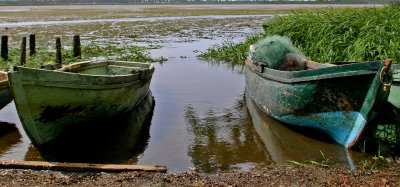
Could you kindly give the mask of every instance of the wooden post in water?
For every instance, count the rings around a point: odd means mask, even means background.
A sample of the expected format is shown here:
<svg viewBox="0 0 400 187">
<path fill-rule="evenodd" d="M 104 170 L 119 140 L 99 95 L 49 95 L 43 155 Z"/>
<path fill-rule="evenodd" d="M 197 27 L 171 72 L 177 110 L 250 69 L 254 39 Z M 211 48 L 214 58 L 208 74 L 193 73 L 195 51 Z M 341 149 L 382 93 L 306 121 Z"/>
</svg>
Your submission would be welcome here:
<svg viewBox="0 0 400 187">
<path fill-rule="evenodd" d="M 21 65 L 27 64 L 26 63 L 26 37 L 23 37 L 21 44 L 21 61 L 20 59 Z"/>
<path fill-rule="evenodd" d="M 81 51 L 80 36 L 78 35 L 74 35 L 73 38 L 73 56 L 76 57 L 81 57 Z"/>
<path fill-rule="evenodd" d="M 56 63 L 61 64 L 62 64 L 62 60 L 61 47 L 61 40 L 58 36 L 56 39 Z"/>
<path fill-rule="evenodd" d="M 1 37 L 1 56 L 4 60 L 8 60 L 8 36 L 5 35 Z"/>
<path fill-rule="evenodd" d="M 32 55 L 36 53 L 36 45 L 35 36 L 34 34 L 30 34 L 29 37 L 29 43 L 30 51 L 30 55 Z"/>
</svg>

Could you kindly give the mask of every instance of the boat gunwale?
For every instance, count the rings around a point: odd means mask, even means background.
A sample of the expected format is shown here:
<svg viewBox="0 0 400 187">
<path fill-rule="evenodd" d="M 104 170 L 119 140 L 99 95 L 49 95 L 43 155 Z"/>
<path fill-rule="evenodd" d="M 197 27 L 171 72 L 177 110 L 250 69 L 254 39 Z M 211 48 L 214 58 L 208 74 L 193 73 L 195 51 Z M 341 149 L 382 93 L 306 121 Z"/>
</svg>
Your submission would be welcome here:
<svg viewBox="0 0 400 187">
<path fill-rule="evenodd" d="M 245 65 L 253 72 L 265 79 L 269 79 L 274 81 L 286 83 L 297 83 L 327 79 L 331 79 L 345 77 L 364 75 L 376 74 L 382 64 L 382 61 L 376 61 L 355 63 L 333 66 L 326 67 L 315 69 L 311 69 L 299 71 L 284 71 L 272 69 L 258 65 L 254 64 L 252 60 L 248 57 L 245 61 Z M 256 69 L 262 68 L 262 72 Z"/>
<path fill-rule="evenodd" d="M 73 63 L 56 70 L 56 71 L 68 73 L 79 73 L 73 71 L 79 71 L 98 67 L 110 65 L 114 65 L 122 67 L 131 68 L 142 68 L 143 70 L 148 69 L 154 69 L 154 65 L 153 64 L 137 62 L 117 61 L 108 60 L 106 61 L 85 61 Z M 104 76 L 124 76 L 122 75 L 102 75 L 84 74 L 80 74 L 83 75 Z M 129 75 L 131 74 L 127 74 L 125 75 Z"/>
<path fill-rule="evenodd" d="M 42 80 L 40 81 L 32 79 L 26 79 L 28 78 L 21 79 L 22 84 L 26 85 L 30 85 L 52 87 L 66 88 L 95 89 L 111 89 L 116 88 L 127 87 L 142 82 L 143 80 L 151 78 L 154 71 L 154 65 L 152 64 L 134 62 L 114 61 L 103 61 L 99 62 L 86 61 L 74 63 L 57 70 L 52 70 L 14 66 L 10 72 L 10 74 L 17 73 L 19 68 L 25 71 L 40 71 L 48 75 L 45 76 L 50 76 L 53 74 L 62 74 L 70 76 L 78 77 L 79 81 L 69 81 L 49 80 Z M 127 66 L 120 66 L 129 68 L 130 67 L 134 68 L 139 66 L 141 73 L 137 73 L 118 75 L 103 75 L 83 74 L 76 72 L 68 72 L 74 70 L 83 70 L 103 66 L 107 66 L 109 65 L 129 65 Z M 101 80 L 99 79 L 103 80 L 101 84 L 95 85 L 91 80 Z M 84 77 L 90 80 L 84 81 Z"/>
</svg>

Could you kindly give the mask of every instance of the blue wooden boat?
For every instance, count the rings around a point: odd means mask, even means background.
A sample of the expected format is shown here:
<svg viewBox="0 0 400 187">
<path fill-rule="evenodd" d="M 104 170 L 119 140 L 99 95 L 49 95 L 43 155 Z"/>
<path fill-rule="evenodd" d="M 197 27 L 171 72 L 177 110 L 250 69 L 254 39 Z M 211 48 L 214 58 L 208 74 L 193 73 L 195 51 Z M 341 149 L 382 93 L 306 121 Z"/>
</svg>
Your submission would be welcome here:
<svg viewBox="0 0 400 187">
<path fill-rule="evenodd" d="M 297 71 L 281 71 L 268 68 L 261 64 L 254 62 L 249 56 L 245 62 L 245 69 L 246 89 L 249 95 L 259 108 L 272 117 L 280 121 L 291 125 L 302 126 L 317 129 L 327 134 L 340 145 L 344 147 L 349 148 L 353 146 L 366 126 L 367 122 L 376 116 L 380 105 L 387 101 L 390 88 L 389 84 L 391 79 L 389 71 L 392 61 L 390 60 L 384 61 L 349 63 L 340 62 L 329 64 L 321 64 L 311 61 L 306 63 L 307 70 Z"/>
</svg>

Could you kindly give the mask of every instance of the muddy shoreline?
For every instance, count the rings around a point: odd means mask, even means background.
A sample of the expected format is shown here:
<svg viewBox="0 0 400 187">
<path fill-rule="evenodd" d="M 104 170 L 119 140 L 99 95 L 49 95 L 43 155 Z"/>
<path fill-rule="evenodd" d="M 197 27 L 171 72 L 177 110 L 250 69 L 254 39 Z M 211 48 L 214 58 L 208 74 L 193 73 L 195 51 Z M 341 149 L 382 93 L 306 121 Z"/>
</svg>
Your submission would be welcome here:
<svg viewBox="0 0 400 187">
<path fill-rule="evenodd" d="M 86 6 L 80 10 L 74 9 L 74 6 L 60 7 L 16 7 L 21 9 L 7 12 L 3 10 L 11 7 L 0 7 L 0 15 L 7 23 L 35 21 L 63 21 L 88 19 L 92 20 L 103 19 L 117 19 L 115 22 L 105 22 L 93 24 L 68 24 L 22 27 L 0 27 L 4 34 L 10 35 L 10 45 L 19 46 L 21 37 L 31 33 L 39 33 L 37 40 L 40 46 L 52 48 L 55 36 L 60 36 L 66 44 L 70 43 L 71 36 L 76 33 L 81 34 L 83 45 L 95 44 L 102 45 L 162 45 L 158 53 L 167 57 L 169 61 L 163 68 L 175 67 L 174 63 L 185 61 L 198 73 L 203 65 L 195 66 L 193 62 L 197 62 L 193 50 L 201 50 L 200 43 L 210 45 L 226 38 L 243 38 L 250 34 L 258 33 L 261 29 L 261 25 L 271 17 L 267 16 L 262 19 L 237 18 L 223 19 L 175 19 L 156 21 L 120 22 L 118 19 L 143 17 L 178 16 L 182 14 L 186 16 L 209 15 L 220 15 L 265 14 L 275 12 L 273 7 L 256 5 L 248 6 L 239 5 L 225 11 L 220 5 L 212 8 L 192 5 L 178 8 L 161 6 L 141 10 L 130 7 L 115 6 L 109 11 L 110 6 L 99 6 L 95 9 L 91 6 Z M 270 165 L 252 168 L 248 170 L 220 171 L 221 166 L 233 166 L 237 163 L 248 163 L 250 159 L 224 163 L 215 161 L 210 163 L 210 155 L 215 156 L 213 151 L 215 146 L 205 147 L 192 155 L 197 155 L 200 163 L 198 167 L 209 164 L 216 168 L 217 172 L 211 173 L 202 172 L 199 168 L 180 173 L 124 172 L 120 173 L 98 172 L 78 172 L 14 169 L 0 169 L 0 186 L 7 186 L 114 186 L 289 186 L 400 186 L 400 160 L 387 160 L 389 166 L 376 169 L 369 169 L 359 168 L 353 171 L 340 165 L 330 165 L 326 167 L 311 165 L 298 166 Z M 202 115 L 204 111 L 197 111 L 195 107 L 208 109 L 208 105 L 202 105 L 197 103 L 209 103 L 212 107 L 209 111 L 216 110 L 218 115 L 200 116 L 194 115 L 187 119 L 194 121 L 193 128 L 202 125 L 201 133 L 205 129 L 213 129 L 206 124 L 223 124 L 234 129 L 242 129 L 240 119 L 240 115 L 234 115 L 236 110 L 226 107 L 221 109 L 216 107 L 221 107 L 219 102 L 198 100 L 204 97 L 203 90 L 196 90 L 200 95 L 187 99 L 191 102 L 162 99 L 170 87 L 161 87 L 166 84 L 162 80 L 169 80 L 175 73 L 160 75 L 163 71 L 160 66 L 156 73 L 160 76 L 160 83 L 154 87 L 155 93 L 159 90 L 164 90 L 158 94 L 157 106 L 161 109 L 168 108 L 168 114 L 176 114 L 181 116 L 192 107 L 193 113 Z M 153 141 L 156 145 L 146 156 L 156 155 L 162 150 L 163 158 L 170 158 L 160 164 L 183 165 L 179 167 L 187 169 L 186 165 L 181 163 L 187 162 L 191 164 L 193 157 L 187 158 L 188 150 L 179 156 L 180 150 L 171 148 L 160 150 L 164 145 L 157 147 L 159 142 L 173 142 L 170 146 L 185 147 L 176 140 L 187 143 L 181 133 L 164 138 L 158 134 L 151 137 L 161 138 Z M 232 156 L 236 150 L 247 157 L 251 152 L 253 158 L 256 152 L 239 150 L 237 144 L 233 148 L 228 146 L 221 150 L 226 151 L 226 155 Z M 226 115 L 217 109 L 227 111 L 228 121 L 238 122 L 231 124 L 226 124 L 221 117 Z M 179 108 L 171 113 L 171 104 L 185 104 L 183 109 Z M 163 124 L 170 119 L 181 119 L 174 116 L 166 118 L 160 118 L 158 123 Z M 25 153 L 31 150 L 28 143 L 23 149 L 21 156 L 25 158 Z M 195 137 L 200 143 L 207 135 L 201 134 Z M 184 124 L 184 118 L 183 122 L 171 120 L 170 124 Z M 228 98 L 227 93 L 238 92 L 229 90 L 220 98 Z M 211 77 L 199 74 L 194 80 L 199 81 L 201 77 Z M 187 96 L 187 91 L 194 88 L 177 92 Z M 286 9 L 298 8 L 297 5 L 289 5 Z M 235 82 L 232 79 L 240 76 L 229 77 L 229 83 Z M 254 137 L 254 135 L 245 136 L 244 141 Z M 208 156 L 203 150 L 211 150 Z M 181 81 L 171 80 L 175 85 Z M 173 131 L 185 129 L 180 126 Z M 192 142 L 193 152 L 197 146 Z M 237 113 L 244 114 L 240 107 Z M 177 96 L 176 90 L 170 96 Z M 151 126 L 157 127 L 157 120 Z M 243 144 L 242 148 L 248 148 L 247 144 Z M 380 5 L 361 5 L 371 7 Z M 215 69 L 203 69 L 208 72 Z M 190 78 L 198 74 L 191 73 Z M 144 163 L 153 163 L 145 159 Z M 182 78 L 182 83 L 189 79 Z M 218 77 L 222 71 L 218 69 Z M 156 111 L 156 115 L 164 112 Z M 223 132 L 231 129 L 226 127 Z M 245 134 L 246 130 L 238 131 Z M 219 141 L 221 146 L 225 141 Z M 163 128 L 162 133 L 168 132 Z M 312 8 L 310 4 L 305 8 Z M 342 5 L 352 7 L 356 5 Z M 197 48 L 188 48 L 189 45 Z M 230 101 L 225 105 L 231 105 Z M 226 158 L 224 155 L 218 158 Z M 217 85 L 214 89 L 222 86 Z"/>
<path fill-rule="evenodd" d="M 363 169 L 358 169 L 353 171 L 337 166 L 322 167 L 316 166 L 303 167 L 287 166 L 270 166 L 250 171 L 246 171 L 231 173 L 225 173 L 209 174 L 192 171 L 177 174 L 169 173 L 141 172 L 123 172 L 119 173 L 101 172 L 76 172 L 54 171 L 44 170 L 40 171 L 34 170 L 10 169 L 0 169 L 0 186 L 66 186 L 400 186 L 400 159 L 396 160 L 389 160 L 389 167 L 377 170 Z"/>
</svg>

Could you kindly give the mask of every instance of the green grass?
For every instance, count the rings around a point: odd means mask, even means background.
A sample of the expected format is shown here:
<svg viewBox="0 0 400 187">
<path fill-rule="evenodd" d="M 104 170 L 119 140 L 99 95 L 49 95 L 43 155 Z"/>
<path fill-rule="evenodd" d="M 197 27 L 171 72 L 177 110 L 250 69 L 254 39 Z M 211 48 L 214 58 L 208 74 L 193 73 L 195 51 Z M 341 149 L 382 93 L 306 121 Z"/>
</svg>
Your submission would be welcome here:
<svg viewBox="0 0 400 187">
<path fill-rule="evenodd" d="M 319 166 L 320 167 L 329 167 L 330 164 L 332 164 L 331 160 L 325 156 L 323 152 L 321 150 L 320 152 L 322 157 L 321 161 L 307 160 L 305 160 L 301 162 L 296 161 L 292 160 L 287 160 L 287 162 L 289 165 L 301 167 Z"/>
<path fill-rule="evenodd" d="M 163 58 L 153 58 L 145 51 L 149 48 L 130 46 L 124 46 L 118 47 L 109 45 L 105 46 L 95 45 L 87 45 L 82 48 L 82 58 L 73 57 L 72 50 L 62 50 L 62 63 L 65 64 L 87 60 L 99 59 L 102 60 L 110 59 L 115 60 L 131 61 L 140 62 L 163 62 L 167 60 Z M 37 48 L 37 53 L 31 56 L 27 55 L 27 62 L 24 66 L 31 67 L 39 67 L 46 64 L 51 64 L 56 62 L 56 55 L 54 50 L 50 50 L 46 48 Z M 5 60 L 0 57 L 0 69 L 4 70 L 8 70 L 11 65 L 20 65 L 21 53 L 20 49 L 11 48 L 13 49 L 9 49 L 9 60 Z"/>
<path fill-rule="evenodd" d="M 234 64 L 238 64 L 242 62 L 245 58 L 247 55 L 248 50 L 250 45 L 263 38 L 263 35 L 258 35 L 254 36 L 248 36 L 246 40 L 246 41 L 237 44 L 230 40 L 225 41 L 223 44 L 218 45 L 214 45 L 209 48 L 204 52 L 202 52 L 197 56 L 201 59 L 209 61 L 220 62 L 222 61 L 227 63 Z"/>
<path fill-rule="evenodd" d="M 392 5 L 379 8 L 327 9 L 324 11 L 312 11 L 299 13 L 295 12 L 287 16 L 277 17 L 272 21 L 263 25 L 265 32 L 260 34 L 261 36 L 250 37 L 243 42 L 234 45 L 230 42 L 226 42 L 218 46 L 213 46 L 199 55 L 201 58 L 210 59 L 232 63 L 242 63 L 247 52 L 249 46 L 262 37 L 276 35 L 280 35 L 289 37 L 295 45 L 307 56 L 312 60 L 324 63 L 335 61 L 367 61 L 383 59 L 392 59 L 398 64 L 400 60 L 400 31 L 400 5 Z"/>
<path fill-rule="evenodd" d="M 389 164 L 385 157 L 381 156 L 380 148 L 379 146 L 377 153 L 378 154 L 369 158 L 360 160 L 359 164 L 358 164 L 360 168 L 364 169 L 365 170 L 370 170 L 375 171 L 383 168 L 387 168 Z"/>
</svg>

